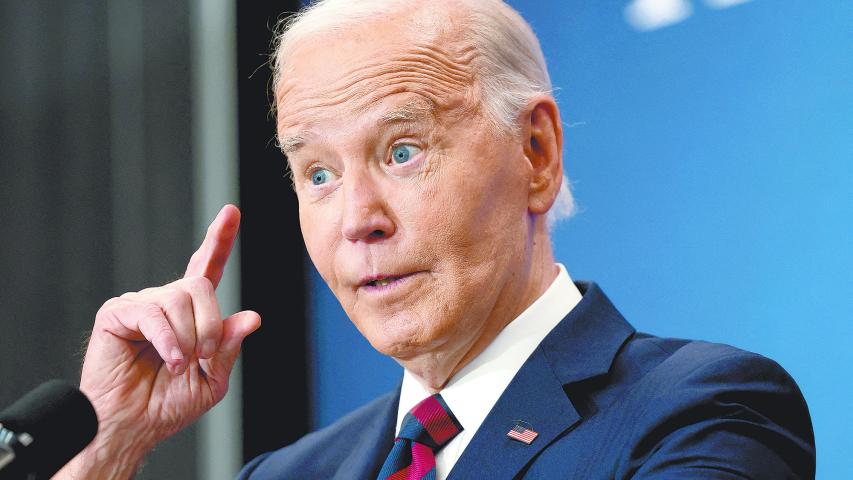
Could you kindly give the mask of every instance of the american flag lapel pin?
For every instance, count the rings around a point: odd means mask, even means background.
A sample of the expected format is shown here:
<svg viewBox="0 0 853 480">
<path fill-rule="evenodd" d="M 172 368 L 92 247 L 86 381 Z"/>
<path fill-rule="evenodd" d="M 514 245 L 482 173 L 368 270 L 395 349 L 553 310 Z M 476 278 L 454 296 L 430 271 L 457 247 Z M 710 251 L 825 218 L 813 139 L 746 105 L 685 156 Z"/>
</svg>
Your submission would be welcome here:
<svg viewBox="0 0 853 480">
<path fill-rule="evenodd" d="M 530 424 L 520 421 L 515 421 L 513 426 L 507 434 L 508 437 L 524 443 L 528 445 L 532 444 L 532 443 L 539 434 L 531 428 Z"/>
</svg>

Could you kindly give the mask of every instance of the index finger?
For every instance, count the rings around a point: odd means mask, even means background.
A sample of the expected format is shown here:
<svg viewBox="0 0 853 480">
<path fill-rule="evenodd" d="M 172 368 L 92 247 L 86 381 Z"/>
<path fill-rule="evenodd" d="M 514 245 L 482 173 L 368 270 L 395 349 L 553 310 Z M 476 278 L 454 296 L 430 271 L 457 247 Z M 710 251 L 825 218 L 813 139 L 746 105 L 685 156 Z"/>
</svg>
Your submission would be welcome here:
<svg viewBox="0 0 853 480">
<path fill-rule="evenodd" d="M 192 256 L 188 264 L 184 278 L 202 276 L 207 278 L 216 288 L 222 276 L 225 265 L 230 255 L 239 228 L 240 218 L 240 212 L 238 208 L 230 204 L 223 207 L 208 228 L 205 238 L 199 248 Z"/>
</svg>

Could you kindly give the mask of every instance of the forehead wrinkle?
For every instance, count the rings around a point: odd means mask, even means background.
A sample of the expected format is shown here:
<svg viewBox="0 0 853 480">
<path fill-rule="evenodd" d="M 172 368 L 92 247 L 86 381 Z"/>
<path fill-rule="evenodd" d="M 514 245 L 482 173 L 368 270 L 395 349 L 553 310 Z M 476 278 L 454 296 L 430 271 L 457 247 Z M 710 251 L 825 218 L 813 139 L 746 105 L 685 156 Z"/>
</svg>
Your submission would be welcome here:
<svg viewBox="0 0 853 480">
<path fill-rule="evenodd" d="M 421 76 L 413 75 L 395 75 L 393 79 L 385 84 L 367 91 L 353 90 L 346 94 L 324 99 L 312 98 L 302 100 L 288 104 L 288 109 L 294 111 L 290 116 L 281 108 L 278 120 L 279 127 L 286 127 L 288 117 L 299 116 L 295 123 L 306 120 L 315 114 L 322 117 L 324 108 L 337 106 L 350 102 L 347 108 L 355 114 L 363 114 L 378 101 L 395 94 L 408 93 L 418 94 L 428 102 L 446 109 L 454 105 L 456 97 L 462 96 L 463 91 L 443 86 L 425 85 Z"/>
<path fill-rule="evenodd" d="M 317 95 L 297 102 L 298 107 L 306 108 L 330 106 L 340 104 L 355 98 L 374 98 L 370 94 L 384 87 L 388 87 L 409 81 L 422 86 L 425 91 L 446 94 L 462 90 L 469 85 L 464 79 L 453 78 L 440 70 L 432 68 L 425 68 L 421 63 L 396 61 L 373 68 L 362 70 L 357 79 L 342 86 L 332 85 Z M 308 105 L 298 105 L 304 102 Z"/>
<path fill-rule="evenodd" d="M 463 86 L 472 83 L 473 77 L 469 67 L 473 58 L 473 48 L 467 48 L 462 50 L 456 59 L 450 59 L 448 53 L 430 46 L 414 47 L 411 52 L 386 60 L 377 60 L 358 67 L 327 87 L 325 91 L 321 91 L 318 96 L 329 97 L 329 93 L 334 91 L 347 92 L 365 81 L 378 78 L 384 75 L 395 74 L 401 71 L 418 72 L 436 80 Z M 293 88 L 289 81 L 285 81 L 280 90 L 279 97 L 284 98 Z"/>
<path fill-rule="evenodd" d="M 380 126 L 387 126 L 392 124 L 409 122 L 414 123 L 433 118 L 435 111 L 435 103 L 424 99 L 414 99 L 388 111 L 380 116 L 377 124 Z M 286 155 L 291 154 L 295 152 L 306 145 L 308 141 L 305 132 L 301 132 L 286 137 L 280 141 L 280 150 Z"/>
<path fill-rule="evenodd" d="M 278 124 L 283 127 L 287 118 L 299 114 L 309 114 L 312 110 L 335 106 L 356 100 L 355 104 L 350 107 L 355 112 L 363 111 L 378 99 L 401 91 L 424 92 L 434 102 L 440 105 L 449 95 L 466 92 L 474 83 L 471 65 L 475 53 L 473 47 L 463 47 L 452 53 L 433 45 L 416 45 L 405 52 L 394 56 L 389 60 L 375 60 L 359 66 L 315 94 L 300 99 L 296 80 L 284 81 L 278 96 L 281 101 L 292 92 L 298 98 L 287 104 L 288 109 L 278 108 Z M 289 116 L 285 110 L 295 112 Z M 376 83 L 384 84 L 377 87 Z"/>
</svg>

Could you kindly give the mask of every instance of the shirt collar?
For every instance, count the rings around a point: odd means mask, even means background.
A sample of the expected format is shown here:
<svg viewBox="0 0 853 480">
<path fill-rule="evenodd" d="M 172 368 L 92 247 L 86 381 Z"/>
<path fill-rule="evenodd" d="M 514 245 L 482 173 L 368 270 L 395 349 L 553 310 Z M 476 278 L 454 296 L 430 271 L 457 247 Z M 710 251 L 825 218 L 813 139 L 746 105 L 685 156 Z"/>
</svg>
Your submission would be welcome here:
<svg viewBox="0 0 853 480">
<path fill-rule="evenodd" d="M 530 355 L 548 334 L 581 300 L 581 295 L 562 263 L 558 264 L 559 272 L 547 290 L 525 310 L 502 330 L 489 346 L 452 378 L 441 392 L 442 397 L 465 430 L 469 439 L 478 428 L 512 379 Z M 409 372 L 405 370 L 401 390 L 397 421 L 397 433 L 406 413 L 430 394 Z"/>
</svg>

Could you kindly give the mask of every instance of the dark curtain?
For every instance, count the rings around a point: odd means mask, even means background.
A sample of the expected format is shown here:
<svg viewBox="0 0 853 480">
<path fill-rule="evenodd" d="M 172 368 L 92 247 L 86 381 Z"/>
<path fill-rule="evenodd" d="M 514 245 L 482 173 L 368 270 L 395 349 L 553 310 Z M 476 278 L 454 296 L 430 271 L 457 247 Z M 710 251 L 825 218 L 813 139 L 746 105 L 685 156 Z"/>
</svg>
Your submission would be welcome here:
<svg viewBox="0 0 853 480">
<path fill-rule="evenodd" d="M 171 281 L 181 273 L 194 244 L 191 145 L 190 38 L 188 1 L 77 1 L 17 0 L 0 2 L 0 144 L 0 365 L 0 409 L 48 378 L 78 381 L 83 347 L 98 308 L 106 299 L 124 292 Z M 195 477 L 195 433 L 191 428 L 152 453 L 139 478 L 186 479 Z"/>
</svg>

